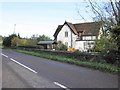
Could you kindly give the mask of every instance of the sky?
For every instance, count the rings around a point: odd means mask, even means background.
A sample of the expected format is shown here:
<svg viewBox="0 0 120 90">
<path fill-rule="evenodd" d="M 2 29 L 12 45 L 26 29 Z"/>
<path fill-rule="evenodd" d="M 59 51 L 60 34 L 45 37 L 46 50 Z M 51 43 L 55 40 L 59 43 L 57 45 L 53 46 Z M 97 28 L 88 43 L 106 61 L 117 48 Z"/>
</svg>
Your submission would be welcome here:
<svg viewBox="0 0 120 90">
<path fill-rule="evenodd" d="M 64 24 L 65 20 L 66 21 L 74 23 L 80 23 L 85 22 L 79 15 L 77 12 L 78 8 L 79 8 L 81 15 L 82 15 L 87 18 L 86 19 L 87 22 L 91 22 L 93 20 L 91 19 L 90 19 L 85 11 L 85 8 L 86 4 L 83 0 L 79 2 L 74 0 L 75 1 L 71 1 L 61 2 L 60 1 L 56 2 L 54 0 L 50 2 L 46 1 L 42 2 L 42 1 L 27 2 L 29 1 L 23 2 L 15 2 L 14 0 L 10 2 L 6 1 L 7 2 L 0 2 L 0 35 L 5 36 L 7 36 L 15 32 L 17 34 L 19 33 L 21 37 L 26 37 L 30 38 L 33 34 L 43 35 L 44 33 L 47 37 L 48 36 L 53 39 L 53 34 L 55 33 L 55 29 L 56 31 L 58 25 Z"/>
</svg>

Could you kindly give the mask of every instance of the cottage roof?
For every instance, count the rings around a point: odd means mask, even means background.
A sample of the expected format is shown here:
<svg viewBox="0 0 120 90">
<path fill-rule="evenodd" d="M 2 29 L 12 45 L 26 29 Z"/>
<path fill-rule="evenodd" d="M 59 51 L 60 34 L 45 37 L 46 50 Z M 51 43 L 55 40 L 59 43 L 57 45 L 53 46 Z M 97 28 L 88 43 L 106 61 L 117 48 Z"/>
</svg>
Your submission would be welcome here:
<svg viewBox="0 0 120 90">
<path fill-rule="evenodd" d="M 100 24 L 99 22 L 93 22 L 81 23 L 73 24 L 69 22 L 64 21 L 66 22 L 62 25 L 59 25 L 57 29 L 56 30 L 56 31 L 53 36 L 56 38 L 58 34 L 64 25 L 67 24 L 73 32 L 73 33 L 77 35 L 80 33 L 78 32 L 83 32 L 82 35 L 98 35 L 99 34 Z"/>
<path fill-rule="evenodd" d="M 99 34 L 100 24 L 99 22 L 86 22 L 88 23 L 84 23 L 74 24 L 74 25 L 77 31 L 78 32 L 83 31 L 82 35 L 98 35 Z"/>
<path fill-rule="evenodd" d="M 69 22 L 65 22 L 65 24 L 67 24 L 74 33 L 75 34 L 77 35 L 78 33 L 74 25 L 75 24 L 73 24 Z"/>
<path fill-rule="evenodd" d="M 57 29 L 56 30 L 56 31 L 53 36 L 56 37 L 60 31 L 62 29 L 63 25 L 58 25 Z"/>
<path fill-rule="evenodd" d="M 46 45 L 55 44 L 57 43 L 54 41 L 40 41 L 36 44 L 41 45 L 43 45 L 48 44 Z"/>
</svg>

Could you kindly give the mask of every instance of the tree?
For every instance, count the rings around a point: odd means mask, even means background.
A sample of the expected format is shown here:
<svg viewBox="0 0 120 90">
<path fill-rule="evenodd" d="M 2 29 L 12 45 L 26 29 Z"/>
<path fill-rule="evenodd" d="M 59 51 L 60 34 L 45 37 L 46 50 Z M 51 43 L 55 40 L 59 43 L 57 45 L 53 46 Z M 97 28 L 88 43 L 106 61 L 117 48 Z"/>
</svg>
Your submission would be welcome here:
<svg viewBox="0 0 120 90">
<path fill-rule="evenodd" d="M 95 49 L 96 51 L 107 52 L 107 53 L 113 50 L 118 50 L 118 47 L 116 42 L 114 41 L 116 40 L 110 37 L 109 38 L 102 35 L 101 38 L 102 39 L 98 39 L 94 42 L 96 42 L 95 45 Z"/>
<path fill-rule="evenodd" d="M 34 34 L 31 36 L 32 37 L 28 39 L 29 46 L 30 45 L 36 45 L 38 41 L 37 38 L 39 37 L 38 34 Z"/>
<path fill-rule="evenodd" d="M 21 39 L 21 45 L 29 45 L 29 43 L 27 39 Z"/>
<path fill-rule="evenodd" d="M 96 16 L 98 18 L 100 18 L 98 19 L 104 22 L 102 23 L 107 23 L 107 21 L 114 23 L 112 24 L 115 25 L 120 25 L 120 1 L 118 0 L 112 1 L 114 0 L 110 0 L 106 2 L 104 2 L 100 4 L 100 3 L 99 1 L 99 5 L 96 1 L 88 0 L 89 4 L 88 6 L 90 7 L 95 17 Z"/>
<path fill-rule="evenodd" d="M 17 37 L 14 37 L 11 41 L 11 46 L 13 47 L 25 45 L 32 45 L 30 43 L 32 42 L 29 42 L 29 39 L 25 39 Z"/>
<path fill-rule="evenodd" d="M 103 34 L 104 34 L 108 33 L 108 31 L 110 32 L 111 29 L 116 26 L 120 26 L 120 2 L 119 0 L 115 0 L 101 1 L 102 2 L 95 0 L 97 1 L 93 0 L 87 0 L 86 3 L 86 5 L 85 10 L 88 16 L 94 20 L 92 21 L 101 21 L 103 26 L 105 27 L 103 29 L 102 27 Z M 84 16 L 80 15 L 82 19 L 85 20 L 86 20 Z M 77 12 L 80 14 L 80 10 Z"/>
<path fill-rule="evenodd" d="M 53 40 L 49 38 L 51 37 L 45 36 L 44 34 L 42 35 L 38 35 L 40 36 L 36 39 L 39 41 L 49 41 Z"/>
<path fill-rule="evenodd" d="M 97 2 L 91 0 L 87 0 L 89 1 L 89 5 L 91 9 L 94 14 L 95 17 L 96 15 L 97 19 L 98 17 L 101 22 L 102 20 L 102 25 L 104 26 L 103 31 L 104 33 L 102 34 L 105 34 L 109 32 L 111 32 L 111 30 L 117 26 L 120 26 L 120 1 L 118 0 L 109 0 L 108 2 L 104 2 L 103 5 L 99 4 L 101 5 L 97 4 Z"/>
<path fill-rule="evenodd" d="M 38 36 L 39 38 L 38 34 L 33 34 L 30 39 L 37 40 Z"/>
<path fill-rule="evenodd" d="M 120 26 L 117 26 L 115 27 L 111 30 L 112 34 L 112 36 L 115 40 L 117 44 L 119 53 L 120 51 Z"/>
<path fill-rule="evenodd" d="M 20 42 L 20 39 L 18 37 L 14 37 L 11 41 L 11 45 L 12 47 L 19 46 Z"/>
<path fill-rule="evenodd" d="M 11 47 L 11 41 L 14 37 L 18 37 L 17 36 L 16 34 L 12 34 L 10 35 L 3 40 L 3 45 L 7 47 Z"/>
<path fill-rule="evenodd" d="M 109 38 L 110 34 L 112 39 L 113 38 L 115 42 L 116 42 L 118 47 L 119 47 L 118 49 L 120 50 L 119 40 L 115 38 L 119 38 L 120 35 L 117 34 L 120 34 L 120 33 L 116 33 L 114 32 L 119 32 L 118 26 L 119 28 L 120 24 L 120 1 L 118 0 L 111 0 L 98 2 L 94 0 L 95 1 L 91 0 L 87 0 L 86 12 L 87 12 L 91 19 L 92 17 L 93 19 L 93 20 L 98 22 L 99 20 L 102 24 L 102 29 L 103 35 L 101 36 L 103 36 L 102 38 L 99 42 L 99 44 L 101 40 L 101 42 L 102 44 L 102 41 L 103 37 L 106 39 L 108 39 L 107 41 L 109 41 L 108 36 Z M 84 20 L 86 19 L 82 16 L 81 18 L 85 19 Z M 91 11 L 89 14 L 90 9 Z M 109 44 L 111 47 L 110 43 Z M 79 13 L 80 15 L 80 12 Z M 90 15 L 91 14 L 93 15 Z"/>
<path fill-rule="evenodd" d="M 0 46 L 1 46 L 3 42 L 3 38 L 0 34 Z"/>
<path fill-rule="evenodd" d="M 37 42 L 37 39 L 27 39 L 28 43 L 28 45 L 29 45 L 33 46 L 37 44 L 38 40 Z"/>
<path fill-rule="evenodd" d="M 100 39 L 95 41 L 95 45 L 94 49 L 98 51 L 101 51 L 101 54 L 107 62 L 112 63 L 116 62 L 116 61 L 120 62 L 120 55 L 119 57 L 120 49 L 120 0 L 116 0 L 100 1 L 102 2 L 98 1 L 92 0 L 87 0 L 87 4 L 86 9 L 87 15 L 90 15 L 88 16 L 94 20 L 92 21 L 98 22 L 99 20 L 102 24 L 102 30 L 103 34 L 102 34 Z M 85 17 L 82 16 L 81 18 L 85 20 Z M 80 12 L 79 13 L 80 15 Z"/>
<path fill-rule="evenodd" d="M 17 37 L 20 38 L 21 38 L 19 32 Z"/>
<path fill-rule="evenodd" d="M 102 52 L 101 53 L 101 54 L 107 62 L 111 63 L 115 63 L 116 61 L 120 62 L 119 52 L 120 50 L 120 43 L 119 45 L 120 41 L 120 1 L 118 0 L 109 0 L 108 2 L 104 2 L 104 4 L 102 5 L 97 4 L 97 2 L 90 0 L 88 0 L 89 4 L 90 7 L 94 15 L 95 16 L 99 19 L 96 20 L 100 20 L 102 23 L 102 27 L 103 25 L 102 30 L 103 34 L 99 40 L 96 40 L 96 42 L 95 49 Z"/>
</svg>

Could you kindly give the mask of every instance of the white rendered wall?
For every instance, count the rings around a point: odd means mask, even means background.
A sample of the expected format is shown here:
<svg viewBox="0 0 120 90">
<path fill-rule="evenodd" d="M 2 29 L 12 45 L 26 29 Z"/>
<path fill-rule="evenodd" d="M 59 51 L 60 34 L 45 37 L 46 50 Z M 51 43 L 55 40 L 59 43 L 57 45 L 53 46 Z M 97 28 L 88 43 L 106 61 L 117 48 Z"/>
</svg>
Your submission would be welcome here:
<svg viewBox="0 0 120 90">
<path fill-rule="evenodd" d="M 74 34 L 73 31 L 72 32 L 68 25 L 66 24 L 63 26 L 60 32 L 58 33 L 58 35 L 57 35 L 57 41 L 62 41 L 65 44 L 67 42 L 68 43 L 68 48 L 71 48 L 71 46 L 72 46 L 72 48 L 79 49 L 80 51 L 86 51 L 87 49 L 85 48 L 86 43 L 90 42 L 89 43 L 91 43 L 94 42 L 95 39 L 96 39 L 96 36 L 85 36 L 85 37 L 83 37 L 83 41 L 76 41 L 77 38 L 77 35 Z M 68 37 L 65 37 L 65 33 L 66 31 L 68 32 Z M 91 40 L 92 39 L 93 41 L 87 41 L 87 40 Z M 94 45 L 91 45 L 92 48 Z M 88 45 L 86 47 L 88 47 L 89 48 Z M 101 31 L 101 28 L 100 31 Z M 99 38 L 100 36 L 98 37 Z M 72 39 L 71 39 L 72 36 Z M 101 33 L 101 32 L 100 32 Z M 72 45 L 71 45 L 72 44 Z"/>
<path fill-rule="evenodd" d="M 71 30 L 67 24 L 65 24 L 62 28 L 60 32 L 59 32 L 57 37 L 57 41 L 62 41 L 65 45 L 66 41 L 68 44 L 68 48 L 70 48 L 72 46 L 74 49 L 75 45 L 75 41 L 77 37 Z M 68 37 L 65 37 L 65 33 L 67 30 L 68 34 Z M 72 40 L 71 38 L 72 36 Z M 72 41 L 72 45 L 71 44 Z"/>
<path fill-rule="evenodd" d="M 75 48 L 76 47 L 76 43 L 77 35 L 76 36 L 73 32 L 72 34 L 72 48 Z"/>
<path fill-rule="evenodd" d="M 77 49 L 81 51 L 85 50 L 84 49 L 84 42 L 86 41 L 76 41 L 75 49 Z"/>
<path fill-rule="evenodd" d="M 94 47 L 94 44 L 90 44 L 90 48 L 88 44 L 89 43 L 94 43 L 96 41 L 76 41 L 76 44 L 75 49 L 77 49 L 81 51 L 87 51 L 89 49 Z"/>
</svg>

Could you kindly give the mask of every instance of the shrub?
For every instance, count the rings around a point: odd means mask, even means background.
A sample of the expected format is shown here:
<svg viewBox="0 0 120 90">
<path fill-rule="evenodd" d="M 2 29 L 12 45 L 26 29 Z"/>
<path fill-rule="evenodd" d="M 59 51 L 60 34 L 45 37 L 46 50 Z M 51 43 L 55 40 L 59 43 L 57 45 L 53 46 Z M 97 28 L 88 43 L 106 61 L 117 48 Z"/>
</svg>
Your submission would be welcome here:
<svg viewBox="0 0 120 90">
<path fill-rule="evenodd" d="M 33 45 L 35 46 L 31 45 L 20 45 L 22 46 L 18 46 L 18 48 L 22 48 L 35 49 L 43 49 L 44 47 L 43 46 Z"/>
<path fill-rule="evenodd" d="M 114 41 L 116 40 L 110 37 L 109 38 L 104 36 L 101 36 L 101 38 L 96 40 L 95 43 L 95 48 L 94 46 L 95 51 L 108 52 L 111 50 L 118 50 L 118 47 L 116 42 Z"/>
<path fill-rule="evenodd" d="M 108 63 L 114 64 L 115 63 L 120 63 L 120 55 L 119 54 L 120 52 L 118 51 L 113 50 L 106 53 L 107 52 L 101 52 L 101 55 L 104 60 Z"/>
<path fill-rule="evenodd" d="M 62 43 L 62 41 L 58 41 L 57 43 L 59 44 L 55 45 L 54 44 L 54 48 L 57 50 L 67 50 L 67 46 Z"/>
<path fill-rule="evenodd" d="M 6 47 L 11 47 L 12 43 L 12 39 L 15 37 L 17 37 L 17 35 L 15 34 L 13 34 L 7 37 L 3 40 L 3 45 Z"/>
</svg>

